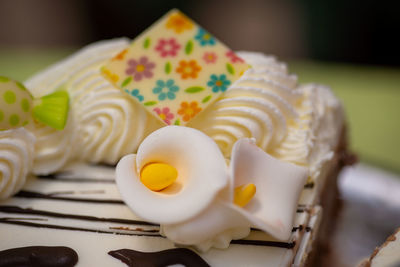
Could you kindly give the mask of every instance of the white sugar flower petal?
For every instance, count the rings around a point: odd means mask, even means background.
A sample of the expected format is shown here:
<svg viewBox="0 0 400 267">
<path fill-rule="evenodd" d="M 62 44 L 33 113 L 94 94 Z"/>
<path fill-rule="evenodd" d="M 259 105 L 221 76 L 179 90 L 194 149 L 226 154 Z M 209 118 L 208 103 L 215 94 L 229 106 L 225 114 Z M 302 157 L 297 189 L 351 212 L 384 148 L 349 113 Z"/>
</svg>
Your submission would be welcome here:
<svg viewBox="0 0 400 267">
<path fill-rule="evenodd" d="M 205 210 L 197 216 L 185 222 L 171 225 L 162 225 L 161 229 L 161 233 L 174 242 L 181 245 L 195 245 L 195 247 L 201 251 L 207 251 L 210 247 L 222 248 L 226 248 L 229 246 L 231 239 L 238 239 L 246 237 L 250 232 L 250 222 L 240 213 L 234 208 L 226 200 L 222 200 L 218 198 Z"/>
<path fill-rule="evenodd" d="M 241 139 L 235 143 L 232 151 L 231 170 L 232 175 L 231 189 L 246 184 L 253 183 L 256 187 L 256 193 L 253 198 L 247 205 L 242 208 L 232 204 L 232 209 L 235 209 L 243 215 L 252 225 L 270 234 L 274 237 L 281 240 L 287 240 L 290 236 L 293 225 L 294 215 L 297 208 L 297 203 L 302 189 L 308 174 L 308 169 L 286 162 L 274 158 L 259 148 L 248 139 Z"/>
<path fill-rule="evenodd" d="M 227 186 L 228 180 L 228 169 L 223 156 L 215 142 L 200 131 L 190 128 L 179 126 L 168 126 L 155 131 L 146 138 L 139 147 L 137 155 L 126 155 L 118 164 L 116 170 L 116 181 L 121 194 L 128 206 L 139 216 L 147 220 L 163 224 L 172 224 L 185 221 L 199 214 L 210 205 L 220 190 Z M 167 163 L 178 171 L 178 176 L 174 184 L 159 192 L 151 191 L 140 180 L 140 171 L 147 163 Z"/>
</svg>

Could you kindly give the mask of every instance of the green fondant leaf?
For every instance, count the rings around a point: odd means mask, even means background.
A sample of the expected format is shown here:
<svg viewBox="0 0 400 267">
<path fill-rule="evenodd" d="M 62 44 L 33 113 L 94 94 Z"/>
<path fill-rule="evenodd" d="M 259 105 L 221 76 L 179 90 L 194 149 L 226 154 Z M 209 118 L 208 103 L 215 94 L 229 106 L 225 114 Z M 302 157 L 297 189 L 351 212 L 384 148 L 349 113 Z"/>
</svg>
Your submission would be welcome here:
<svg viewBox="0 0 400 267">
<path fill-rule="evenodd" d="M 9 81 L 10 79 L 6 77 L 2 76 L 0 76 L 0 82 L 3 82 L 4 83 Z"/>
<path fill-rule="evenodd" d="M 132 77 L 130 77 L 132 76 L 128 77 L 122 82 L 121 87 L 125 87 L 126 86 L 132 81 Z"/>
<path fill-rule="evenodd" d="M 41 122 L 58 130 L 64 129 L 67 120 L 69 107 L 69 96 L 67 92 L 63 90 L 49 94 L 37 100 L 33 109 L 33 115 L 35 119 Z"/>
<path fill-rule="evenodd" d="M 143 46 L 145 49 L 149 48 L 151 41 L 151 39 L 150 38 L 146 38 L 144 42 Z"/>
<path fill-rule="evenodd" d="M 204 87 L 194 86 L 192 87 L 190 87 L 186 89 L 185 90 L 186 93 L 196 93 L 200 92 L 204 90 Z"/>
<path fill-rule="evenodd" d="M 193 42 L 190 40 L 189 40 L 186 45 L 185 48 L 185 53 L 188 55 L 192 53 L 193 49 Z"/>
<path fill-rule="evenodd" d="M 168 74 L 171 72 L 171 63 L 169 62 L 167 62 L 165 66 L 165 73 Z"/>
<path fill-rule="evenodd" d="M 143 104 L 146 106 L 151 106 L 157 104 L 157 101 L 148 101 Z"/>
<path fill-rule="evenodd" d="M 180 125 L 180 120 L 178 118 L 176 121 L 175 119 L 174 125 Z"/>
<path fill-rule="evenodd" d="M 203 97 L 202 103 L 205 103 L 209 101 L 212 97 L 212 95 L 210 95 L 206 96 L 204 99 Z"/>
<path fill-rule="evenodd" d="M 233 66 L 229 63 L 227 63 L 226 66 L 227 70 L 230 74 L 234 75 L 235 71 Z"/>
</svg>

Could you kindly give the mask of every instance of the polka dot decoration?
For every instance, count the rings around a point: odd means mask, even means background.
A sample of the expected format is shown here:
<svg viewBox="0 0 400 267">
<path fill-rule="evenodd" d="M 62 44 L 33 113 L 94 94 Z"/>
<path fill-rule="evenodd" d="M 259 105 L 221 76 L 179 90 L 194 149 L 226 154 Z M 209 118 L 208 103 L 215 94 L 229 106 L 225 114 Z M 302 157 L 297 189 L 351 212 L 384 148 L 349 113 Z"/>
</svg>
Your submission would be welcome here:
<svg viewBox="0 0 400 267">
<path fill-rule="evenodd" d="M 21 127 L 27 125 L 31 121 L 32 115 L 33 98 L 25 87 L 20 83 L 12 80 L 6 77 L 0 76 L 0 130 L 4 130 L 16 128 Z"/>
</svg>

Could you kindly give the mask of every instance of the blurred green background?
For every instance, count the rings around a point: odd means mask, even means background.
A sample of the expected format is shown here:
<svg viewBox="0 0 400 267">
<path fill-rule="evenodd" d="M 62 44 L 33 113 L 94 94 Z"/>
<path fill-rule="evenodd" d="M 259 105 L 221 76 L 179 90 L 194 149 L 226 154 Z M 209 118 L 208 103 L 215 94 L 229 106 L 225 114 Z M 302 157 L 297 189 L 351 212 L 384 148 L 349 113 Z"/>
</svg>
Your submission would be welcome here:
<svg viewBox="0 0 400 267">
<path fill-rule="evenodd" d="M 274 0 L 188 1 L 179 0 L 169 1 L 156 0 L 140 1 L 117 0 L 113 1 L 95 0 L 1 0 L 0 5 L 0 67 L 0 74 L 12 77 L 22 81 L 46 66 L 59 60 L 86 44 L 98 40 L 125 36 L 133 38 L 171 8 L 177 7 L 194 19 L 233 49 L 257 51 L 275 55 L 281 60 L 288 62 L 290 72 L 297 74 L 301 83 L 314 82 L 329 85 L 345 105 L 349 124 L 351 147 L 360 157 L 362 161 L 400 173 L 400 55 L 398 51 L 400 44 L 396 36 L 400 27 L 399 17 L 396 13 L 397 7 L 387 1 L 376 2 L 371 0 L 359 1 L 330 0 L 322 1 L 315 0 L 283 1 Z"/>
</svg>

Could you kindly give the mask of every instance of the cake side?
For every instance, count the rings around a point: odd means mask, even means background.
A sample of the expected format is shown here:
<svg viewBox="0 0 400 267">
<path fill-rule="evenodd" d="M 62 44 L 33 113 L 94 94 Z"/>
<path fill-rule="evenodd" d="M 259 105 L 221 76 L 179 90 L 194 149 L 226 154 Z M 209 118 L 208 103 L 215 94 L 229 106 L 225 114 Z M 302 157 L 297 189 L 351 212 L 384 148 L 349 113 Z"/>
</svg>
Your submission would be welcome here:
<svg viewBox="0 0 400 267">
<path fill-rule="evenodd" d="M 66 246 L 75 250 L 80 258 L 77 266 L 85 266 L 97 264 L 101 266 L 123 266 L 123 264 L 107 254 L 110 250 L 131 249 L 142 251 L 158 251 L 176 247 L 172 243 L 158 234 L 159 226 L 147 223 L 133 214 L 123 203 L 114 182 L 113 168 L 107 167 L 83 166 L 72 166 L 63 173 L 52 176 L 38 177 L 32 177 L 21 192 L 14 197 L 1 203 L 0 208 L 0 231 L 5 241 L 0 243 L 0 250 L 18 247 L 45 245 L 50 246 Z M 233 241 L 227 250 L 212 249 L 205 253 L 198 254 L 212 266 L 223 266 L 227 263 L 257 266 L 259 264 L 265 266 L 266 261 L 271 266 L 288 266 L 296 253 L 296 243 L 300 242 L 305 231 L 304 227 L 309 219 L 309 210 L 299 205 L 295 218 L 295 225 L 290 239 L 286 242 L 277 241 L 257 229 L 253 229 L 251 233 L 246 239 Z"/>
</svg>

